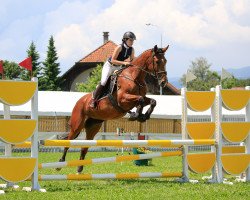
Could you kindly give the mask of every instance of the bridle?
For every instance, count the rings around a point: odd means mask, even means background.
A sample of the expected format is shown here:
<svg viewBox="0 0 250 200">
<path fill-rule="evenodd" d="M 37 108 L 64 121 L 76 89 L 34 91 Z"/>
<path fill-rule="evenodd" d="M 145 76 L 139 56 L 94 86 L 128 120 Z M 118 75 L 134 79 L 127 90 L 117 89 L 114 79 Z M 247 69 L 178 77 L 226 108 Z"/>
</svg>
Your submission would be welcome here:
<svg viewBox="0 0 250 200">
<path fill-rule="evenodd" d="M 154 56 L 156 56 L 156 53 L 155 52 L 152 52 L 152 57 L 151 55 L 152 59 L 153 69 L 154 73 L 152 75 L 152 73 L 147 71 L 143 69 L 143 71 L 144 71 L 150 75 L 154 78 L 158 80 L 159 80 L 159 74 L 163 74 L 167 75 L 167 71 L 163 70 L 161 71 L 157 71 L 155 65 Z M 160 52 L 157 52 L 157 54 L 165 54 L 161 51 L 163 50 L 157 50 Z M 147 61 L 150 57 L 145 61 L 145 65 Z"/>
<path fill-rule="evenodd" d="M 167 71 L 163 70 L 161 71 L 157 71 L 156 67 L 155 66 L 154 56 L 156 56 L 156 54 L 160 54 L 164 54 L 160 48 L 157 53 L 156 53 L 153 51 L 151 56 L 148 57 L 145 62 L 143 66 L 144 67 L 142 67 L 135 65 L 131 65 L 129 66 L 133 66 L 148 74 L 154 78 L 154 79 L 159 80 L 159 74 L 163 74 L 167 75 Z M 153 73 L 146 70 L 145 68 L 149 66 L 152 63 L 147 64 L 147 63 L 150 58 L 152 58 L 153 72 Z M 139 82 L 134 80 L 127 76 L 122 75 L 118 75 L 121 77 L 121 76 L 125 78 L 135 82 L 135 83 L 141 87 L 143 87 L 145 86 L 139 83 Z"/>
</svg>

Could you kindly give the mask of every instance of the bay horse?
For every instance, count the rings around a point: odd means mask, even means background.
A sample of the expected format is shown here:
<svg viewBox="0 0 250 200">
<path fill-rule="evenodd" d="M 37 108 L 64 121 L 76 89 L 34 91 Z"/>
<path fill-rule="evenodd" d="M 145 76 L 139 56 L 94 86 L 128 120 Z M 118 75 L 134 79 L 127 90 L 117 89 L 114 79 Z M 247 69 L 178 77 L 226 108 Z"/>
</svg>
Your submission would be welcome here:
<svg viewBox="0 0 250 200">
<path fill-rule="evenodd" d="M 126 67 L 121 73 L 117 75 L 117 88 L 111 96 L 116 103 L 115 106 L 107 96 L 98 100 L 98 104 L 97 108 L 91 108 L 90 104 L 92 100 L 92 94 L 90 93 L 85 95 L 78 100 L 74 106 L 69 124 L 70 126 L 70 131 L 66 139 L 71 140 L 75 139 L 80 133 L 83 128 L 86 132 L 86 140 L 92 140 L 102 126 L 103 121 L 124 117 L 128 112 L 130 115 L 128 120 L 137 120 L 141 122 L 148 120 L 156 105 L 156 100 L 146 97 L 147 89 L 145 79 L 147 73 L 157 79 L 159 84 L 164 87 L 167 83 L 167 74 L 165 67 L 167 61 L 165 57 L 165 53 L 170 45 L 164 48 L 158 48 L 156 44 L 153 49 L 146 50 L 139 56 L 132 61 L 130 66 Z M 89 149 L 85 147 L 81 149 L 80 160 L 84 160 L 88 150 Z M 60 162 L 64 162 L 69 147 L 65 147 Z M 144 115 L 142 112 L 143 107 L 149 105 L 150 106 Z M 84 166 L 78 166 L 78 173 L 82 172 Z M 136 112 L 131 112 L 129 111 L 135 107 L 136 107 Z M 56 169 L 60 171 L 60 168 Z"/>
</svg>

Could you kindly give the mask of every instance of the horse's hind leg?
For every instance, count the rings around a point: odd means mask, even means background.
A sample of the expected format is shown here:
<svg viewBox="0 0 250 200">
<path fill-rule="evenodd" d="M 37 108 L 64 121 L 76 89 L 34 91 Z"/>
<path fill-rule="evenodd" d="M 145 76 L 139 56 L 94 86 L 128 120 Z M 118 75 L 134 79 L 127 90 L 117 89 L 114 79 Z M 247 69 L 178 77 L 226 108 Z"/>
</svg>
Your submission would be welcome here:
<svg viewBox="0 0 250 200">
<path fill-rule="evenodd" d="M 85 125 L 86 136 L 86 140 L 93 140 L 94 137 L 100 129 L 102 125 L 103 120 L 98 120 L 90 118 L 86 120 Z M 85 157 L 88 151 L 88 148 L 90 147 L 86 147 L 81 149 L 80 160 L 84 160 Z M 83 168 L 83 166 L 78 166 L 77 172 L 80 173 L 82 172 Z"/>
<path fill-rule="evenodd" d="M 70 132 L 67 138 L 65 139 L 70 140 L 72 140 L 78 137 L 78 136 L 83 128 L 84 128 L 85 116 L 82 114 L 80 109 L 76 109 L 76 107 L 75 107 L 72 113 L 70 124 L 71 128 L 70 127 Z M 63 154 L 59 162 L 64 162 L 66 158 L 67 152 L 69 148 L 70 147 L 65 147 L 64 150 Z M 62 168 L 57 168 L 55 169 L 59 171 Z"/>
<path fill-rule="evenodd" d="M 77 138 L 80 133 L 80 130 L 79 132 L 75 134 L 72 132 L 70 132 L 67 138 L 64 139 L 68 140 L 72 140 L 76 138 Z M 70 147 L 64 147 L 63 155 L 62 156 L 59 160 L 59 162 L 64 162 L 66 158 L 67 152 L 69 148 Z M 56 168 L 57 171 L 59 171 L 62 169 L 60 168 Z M 72 137 L 73 136 L 75 137 Z"/>
</svg>

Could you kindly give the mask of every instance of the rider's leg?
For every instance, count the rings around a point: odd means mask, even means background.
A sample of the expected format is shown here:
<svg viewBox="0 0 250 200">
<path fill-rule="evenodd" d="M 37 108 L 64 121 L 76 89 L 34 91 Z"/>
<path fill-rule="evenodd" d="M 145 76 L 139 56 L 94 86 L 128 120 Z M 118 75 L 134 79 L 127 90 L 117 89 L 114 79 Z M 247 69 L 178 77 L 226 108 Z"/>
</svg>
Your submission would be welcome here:
<svg viewBox="0 0 250 200">
<path fill-rule="evenodd" d="M 91 108 L 96 108 L 97 104 L 97 99 L 102 95 L 104 87 L 107 81 L 109 76 L 113 71 L 113 70 L 109 62 L 105 62 L 104 67 L 103 65 L 102 73 L 101 82 L 97 87 L 95 91 L 93 93 L 93 97 L 92 101 L 90 105 Z"/>
<path fill-rule="evenodd" d="M 97 99 L 102 95 L 104 88 L 104 86 L 100 84 L 99 84 L 96 89 L 93 93 L 93 97 L 92 101 L 90 105 L 91 108 L 96 108 L 97 104 Z"/>
</svg>

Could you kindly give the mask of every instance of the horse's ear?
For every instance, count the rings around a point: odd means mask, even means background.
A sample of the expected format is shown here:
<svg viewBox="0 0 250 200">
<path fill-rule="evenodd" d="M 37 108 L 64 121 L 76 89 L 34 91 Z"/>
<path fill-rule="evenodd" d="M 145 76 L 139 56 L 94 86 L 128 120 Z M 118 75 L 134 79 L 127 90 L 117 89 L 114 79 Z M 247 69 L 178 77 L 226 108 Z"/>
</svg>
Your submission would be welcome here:
<svg viewBox="0 0 250 200">
<path fill-rule="evenodd" d="M 162 50 L 164 53 L 168 50 L 169 46 L 168 44 L 168 46 L 162 49 Z"/>
<path fill-rule="evenodd" d="M 153 50 L 155 54 L 156 52 L 157 54 L 158 49 L 157 45 L 155 45 Z"/>
</svg>

